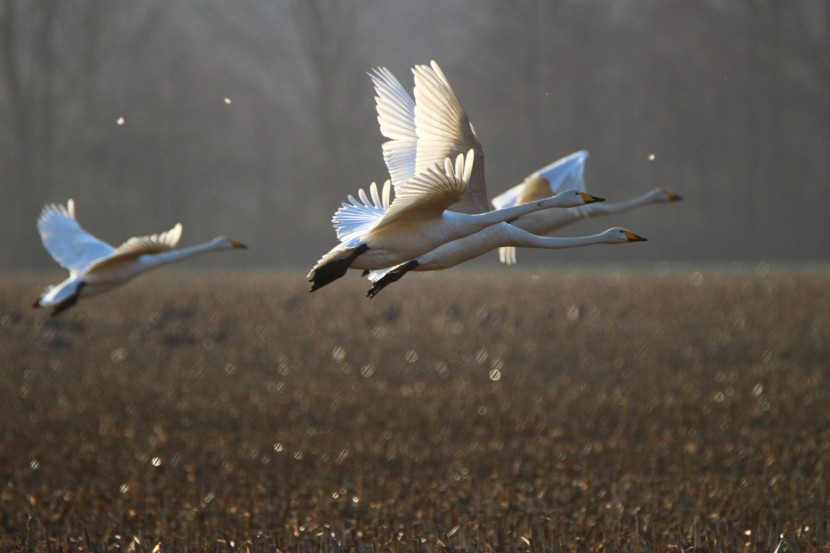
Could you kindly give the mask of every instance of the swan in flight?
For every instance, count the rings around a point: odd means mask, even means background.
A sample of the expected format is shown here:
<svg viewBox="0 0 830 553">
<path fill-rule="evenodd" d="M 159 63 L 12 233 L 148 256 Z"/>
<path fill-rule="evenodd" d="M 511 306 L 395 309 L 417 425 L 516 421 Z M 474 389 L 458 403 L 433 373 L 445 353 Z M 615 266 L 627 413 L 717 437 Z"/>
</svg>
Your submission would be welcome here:
<svg viewBox="0 0 830 553">
<path fill-rule="evenodd" d="M 371 299 L 383 288 L 399 279 L 409 271 L 430 271 L 446 269 L 479 256 L 498 247 L 510 246 L 515 247 L 558 249 L 570 248 L 601 244 L 616 244 L 646 241 L 647 239 L 628 230 L 618 227 L 611 228 L 599 234 L 581 237 L 541 237 L 522 230 L 509 223 L 501 223 L 486 228 L 465 238 L 447 243 L 417 258 L 392 268 L 370 272 L 368 276 L 373 285 L 367 294 Z"/>
<path fill-rule="evenodd" d="M 520 184 L 493 198 L 492 203 L 495 208 L 499 209 L 545 197 L 567 190 L 585 191 L 584 170 L 586 160 L 589 155 L 587 151 L 580 151 L 554 162 L 530 175 Z M 621 213 L 647 204 L 673 202 L 682 200 L 682 196 L 668 190 L 658 188 L 649 192 L 621 202 L 608 202 L 569 209 L 541 211 L 524 216 L 510 223 L 533 234 L 544 235 L 575 222 L 582 218 Z M 499 248 L 499 258 L 502 263 L 516 264 L 516 246 L 505 245 Z"/>
<path fill-rule="evenodd" d="M 44 246 L 57 263 L 69 271 L 69 277 L 58 285 L 48 287 L 36 301 L 33 307 L 52 307 L 52 316 L 57 315 L 75 304 L 79 298 L 99 294 L 121 285 L 140 274 L 155 268 L 207 252 L 247 248 L 243 244 L 225 237 L 218 237 L 206 243 L 176 250 L 182 231 L 181 223 L 169 230 L 158 234 L 131 238 L 116 248 L 98 239 L 81 228 L 75 217 L 75 203 L 70 198 L 66 205 L 52 204 L 45 205 L 38 219 L 37 226 Z"/>
<path fill-rule="evenodd" d="M 540 209 L 586 204 L 602 200 L 580 190 L 557 199 L 549 198 L 511 207 L 506 210 L 489 211 L 484 178 L 483 151 L 467 115 L 437 63 L 428 65 L 414 66 L 414 100 L 389 70 L 381 67 L 370 72 L 376 94 L 376 106 L 381 133 L 389 140 L 383 144 L 383 155 L 390 176 L 389 185 L 384 185 L 382 200 L 374 183 L 369 187 L 373 202 L 360 190 L 361 202 L 344 203 L 332 219 L 340 244 L 323 256 L 308 274 L 312 292 L 343 276 L 349 268 L 371 270 L 392 267 L 412 259 L 442 244 L 474 233 L 490 225 L 506 221 Z M 390 186 L 395 190 L 395 200 L 389 203 Z"/>
<path fill-rule="evenodd" d="M 447 210 L 449 206 L 461 199 L 467 189 L 475 160 L 475 152 L 471 150 L 465 155 L 459 153 L 454 162 L 449 158 L 445 159 L 443 166 L 437 165 L 395 186 L 395 198 L 390 203 L 391 181 L 386 182 L 380 196 L 375 182 L 370 185 L 370 197 L 361 189 L 359 193 L 360 201 L 350 196 L 350 203 L 344 203 L 332 218 L 340 243 L 321 258 L 308 275 L 312 292 L 343 276 L 349 268 L 368 270 L 384 269 L 412 260 L 444 243 L 470 235 L 494 224 L 501 223 L 540 209 L 579 206 L 603 200 L 584 192 L 570 191 L 548 198 L 499 210 L 476 214 L 459 213 Z"/>
</svg>

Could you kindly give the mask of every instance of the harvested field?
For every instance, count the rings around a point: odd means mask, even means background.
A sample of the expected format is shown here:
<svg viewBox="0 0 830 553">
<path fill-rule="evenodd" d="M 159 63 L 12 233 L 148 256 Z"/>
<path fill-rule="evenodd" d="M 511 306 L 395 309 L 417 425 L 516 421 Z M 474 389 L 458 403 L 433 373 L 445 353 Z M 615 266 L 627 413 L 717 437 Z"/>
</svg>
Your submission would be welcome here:
<svg viewBox="0 0 830 553">
<path fill-rule="evenodd" d="M 477 272 L 454 270 L 428 278 L 409 276 L 370 301 L 364 298 L 367 285 L 354 274 L 310 296 L 301 271 L 228 275 L 169 270 L 74 307 L 54 320 L 28 306 L 52 275 L 0 278 L 0 551 L 305 551 L 486 552 L 619 550 L 638 551 L 818 551 L 830 546 L 830 275 L 823 273 L 710 272 L 546 271 L 494 270 Z"/>
</svg>

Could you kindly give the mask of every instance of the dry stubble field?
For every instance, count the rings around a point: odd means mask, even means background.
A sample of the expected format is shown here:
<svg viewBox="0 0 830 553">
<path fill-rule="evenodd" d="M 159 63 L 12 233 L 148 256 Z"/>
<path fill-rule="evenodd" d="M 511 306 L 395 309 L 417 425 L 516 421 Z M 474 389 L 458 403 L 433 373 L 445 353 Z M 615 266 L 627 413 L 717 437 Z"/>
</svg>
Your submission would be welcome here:
<svg viewBox="0 0 830 553">
<path fill-rule="evenodd" d="M 456 270 L 427 279 L 408 277 L 370 301 L 363 298 L 366 286 L 355 274 L 310 296 L 301 272 L 226 275 L 168 270 L 81 304 L 53 320 L 28 305 L 52 275 L 0 278 L 0 551 L 499 551 L 806 551 L 827 550 L 830 539 L 830 384 L 830 276 L 826 273 L 704 273 L 702 280 L 680 269 L 667 273 L 498 270 L 479 272 Z"/>
</svg>

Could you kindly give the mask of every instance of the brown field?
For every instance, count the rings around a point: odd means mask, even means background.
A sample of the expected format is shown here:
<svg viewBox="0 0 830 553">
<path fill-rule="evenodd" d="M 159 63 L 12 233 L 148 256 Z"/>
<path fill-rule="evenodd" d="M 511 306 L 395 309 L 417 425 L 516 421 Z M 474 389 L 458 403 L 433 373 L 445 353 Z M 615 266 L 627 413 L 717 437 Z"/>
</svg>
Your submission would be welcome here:
<svg viewBox="0 0 830 553">
<path fill-rule="evenodd" d="M 303 272 L 224 275 L 170 270 L 82 303 L 55 319 L 28 306 L 52 274 L 0 278 L 0 551 L 392 551 L 396 552 L 643 551 L 827 551 L 830 541 L 830 275 L 826 273 L 705 273 L 702 280 L 679 268 L 664 274 L 634 271 L 564 272 L 496 269 L 480 272 L 454 270 L 427 278 L 410 276 L 368 301 L 365 284 L 355 274 L 309 296 Z"/>
</svg>

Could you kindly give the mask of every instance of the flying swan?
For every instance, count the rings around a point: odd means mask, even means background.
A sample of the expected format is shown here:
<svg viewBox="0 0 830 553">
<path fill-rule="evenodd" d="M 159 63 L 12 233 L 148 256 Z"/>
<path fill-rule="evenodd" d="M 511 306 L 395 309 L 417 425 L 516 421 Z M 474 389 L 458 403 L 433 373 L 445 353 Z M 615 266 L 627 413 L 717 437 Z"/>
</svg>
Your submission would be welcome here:
<svg viewBox="0 0 830 553">
<path fill-rule="evenodd" d="M 38 219 L 37 226 L 43 245 L 57 263 L 69 271 L 69 277 L 58 285 L 48 287 L 36 301 L 34 307 L 52 307 L 52 317 L 75 305 L 79 298 L 103 293 L 123 284 L 144 272 L 200 254 L 207 252 L 247 248 L 243 244 L 225 237 L 218 237 L 206 243 L 186 248 L 175 250 L 182 234 L 182 225 L 178 224 L 168 231 L 148 236 L 134 237 L 115 248 L 93 236 L 81 228 L 75 217 L 75 203 L 70 198 L 66 205 L 54 204 L 45 205 Z"/>
<path fill-rule="evenodd" d="M 584 170 L 586 160 L 590 154 L 586 151 L 579 151 L 554 162 L 530 175 L 520 184 L 493 198 L 492 205 L 498 209 L 544 197 L 567 190 L 585 191 Z M 544 235 L 584 218 L 620 213 L 648 204 L 681 201 L 683 197 L 669 190 L 658 188 L 649 192 L 621 202 L 608 202 L 570 209 L 542 211 L 526 215 L 510 223 L 533 234 Z M 499 248 L 499 258 L 502 263 L 516 264 L 516 245 L 505 245 Z"/>
</svg>

